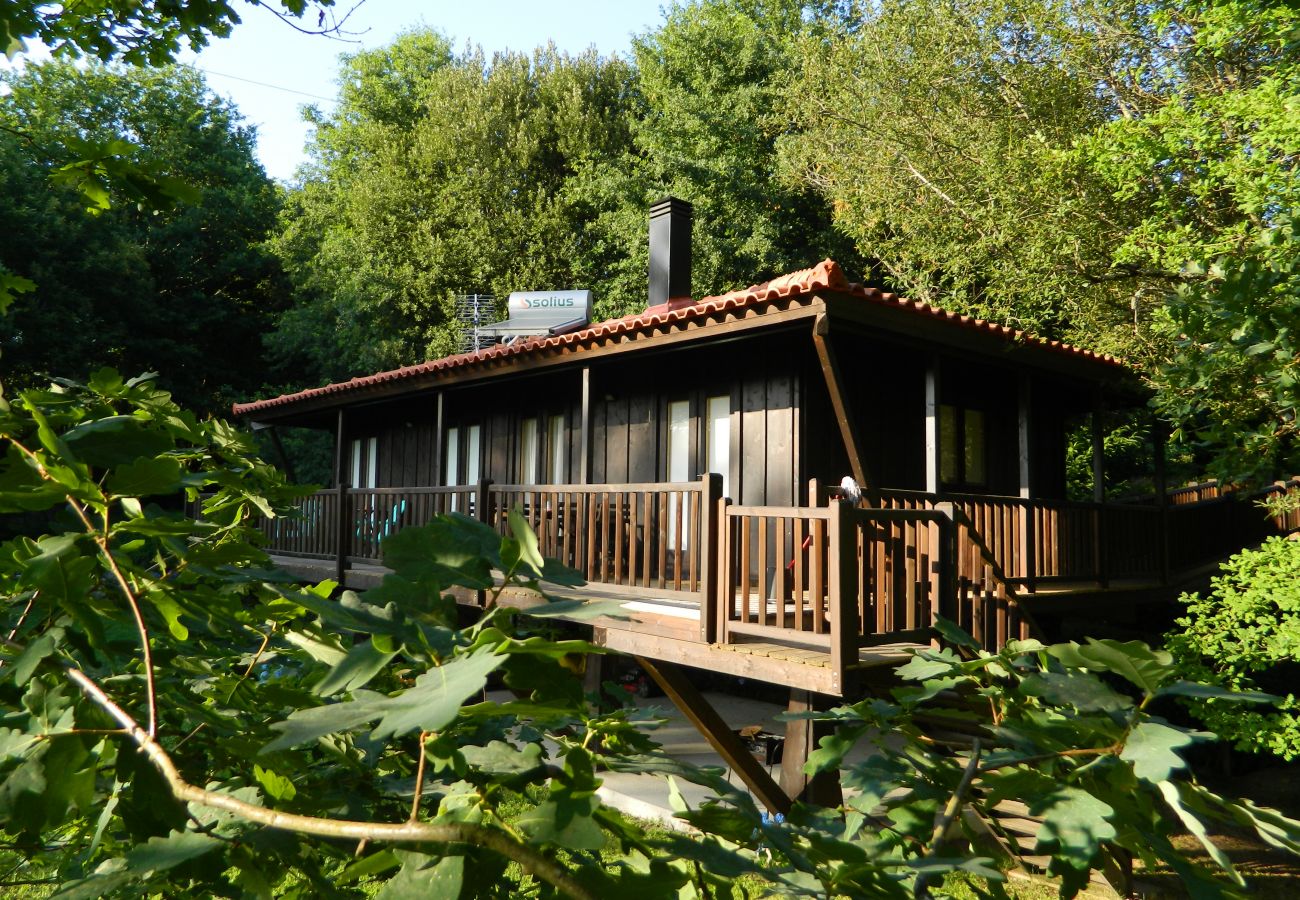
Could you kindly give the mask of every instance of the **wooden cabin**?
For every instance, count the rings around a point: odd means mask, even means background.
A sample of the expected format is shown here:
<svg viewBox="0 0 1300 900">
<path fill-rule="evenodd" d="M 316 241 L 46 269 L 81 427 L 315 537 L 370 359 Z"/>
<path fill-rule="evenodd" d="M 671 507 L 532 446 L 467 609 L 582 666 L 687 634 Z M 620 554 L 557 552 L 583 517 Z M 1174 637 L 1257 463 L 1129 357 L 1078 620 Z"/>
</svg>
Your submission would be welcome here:
<svg viewBox="0 0 1300 900">
<path fill-rule="evenodd" d="M 593 639 L 665 673 L 677 698 L 691 689 L 674 665 L 740 675 L 834 698 L 853 694 L 858 678 L 907 658 L 907 648 L 929 644 L 932 616 L 953 618 L 990 648 L 1034 631 L 1036 621 L 1072 604 L 1100 618 L 1268 534 L 1300 523 L 1265 519 L 1252 504 L 1159 489 L 1147 503 L 1107 502 L 1099 413 L 1146 403 L 1140 379 L 1118 360 L 851 283 L 832 260 L 746 289 L 694 301 L 689 294 L 689 205 L 671 199 L 652 209 L 650 305 L 641 313 L 234 407 L 237 415 L 255 423 L 330 429 L 336 437 L 336 483 L 303 501 L 302 517 L 265 523 L 278 560 L 305 574 L 363 587 L 378 577 L 383 536 L 456 509 L 504 528 L 502 510 L 518 507 L 536 528 L 544 552 L 582 571 L 590 583 L 582 595 L 623 598 L 624 616 L 596 621 Z M 1087 504 L 1066 498 L 1067 429 L 1092 419 L 1096 494 Z M 834 498 L 845 475 L 863 487 L 857 504 Z"/>
</svg>

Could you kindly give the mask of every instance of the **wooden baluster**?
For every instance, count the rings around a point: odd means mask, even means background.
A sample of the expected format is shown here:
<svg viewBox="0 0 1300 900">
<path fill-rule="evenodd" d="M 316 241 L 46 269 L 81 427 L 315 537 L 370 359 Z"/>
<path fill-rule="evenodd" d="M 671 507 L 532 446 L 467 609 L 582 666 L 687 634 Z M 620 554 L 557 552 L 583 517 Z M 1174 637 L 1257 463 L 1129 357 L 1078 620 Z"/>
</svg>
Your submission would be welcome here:
<svg viewBox="0 0 1300 900">
<path fill-rule="evenodd" d="M 774 520 L 775 532 L 774 575 L 773 579 L 775 598 L 775 625 L 782 628 L 786 627 L 786 574 L 785 535 L 786 523 L 784 518 L 778 518 Z"/>
<path fill-rule="evenodd" d="M 659 537 L 658 565 L 657 584 L 660 589 L 664 589 L 668 566 L 668 558 L 667 554 L 669 542 L 668 515 L 669 504 L 667 492 L 658 492 L 657 501 L 659 520 L 657 530 Z"/>
<path fill-rule="evenodd" d="M 689 582 L 688 591 L 695 592 L 700 591 L 700 560 L 703 555 L 701 551 L 708 537 L 702 531 L 704 523 L 701 516 L 700 492 L 693 490 L 688 493 L 689 503 L 689 523 L 686 553 L 686 565 Z"/>
<path fill-rule="evenodd" d="M 813 605 L 813 615 L 814 633 L 821 634 L 826 633 L 826 607 L 827 603 L 826 588 L 826 520 L 819 517 L 813 520 L 812 529 L 813 536 L 810 579 L 811 585 L 810 592 Z"/>
<path fill-rule="evenodd" d="M 615 546 L 613 564 L 612 581 L 616 584 L 623 584 L 624 547 L 623 502 L 625 494 L 620 491 L 615 494 L 614 513 Z"/>
<path fill-rule="evenodd" d="M 761 624 L 767 625 L 767 603 L 768 599 L 767 578 L 767 524 L 768 520 L 766 516 L 757 517 L 758 525 L 757 562 L 757 587 L 758 591 L 757 610 L 757 621 Z"/>
<path fill-rule="evenodd" d="M 635 492 L 628 494 L 628 584 L 637 584 L 637 562 L 640 557 L 641 542 L 637 540 L 637 507 L 641 506 L 642 498 L 646 496 L 642 489 Z"/>
<path fill-rule="evenodd" d="M 683 538 L 685 533 L 686 522 L 684 521 L 686 508 L 684 504 L 684 494 L 680 491 L 673 491 L 671 501 L 675 508 L 674 535 L 673 573 L 673 585 L 675 590 L 681 590 L 682 586 L 683 558 L 685 551 Z"/>
<path fill-rule="evenodd" d="M 806 630 L 805 613 L 804 559 L 805 551 L 804 547 L 805 521 L 802 517 L 796 516 L 793 521 L 793 545 L 792 589 L 794 601 L 794 629 L 801 631 Z"/>
<path fill-rule="evenodd" d="M 737 521 L 739 528 L 740 554 L 740 622 L 750 622 L 750 517 L 746 515 L 737 517 Z"/>
</svg>

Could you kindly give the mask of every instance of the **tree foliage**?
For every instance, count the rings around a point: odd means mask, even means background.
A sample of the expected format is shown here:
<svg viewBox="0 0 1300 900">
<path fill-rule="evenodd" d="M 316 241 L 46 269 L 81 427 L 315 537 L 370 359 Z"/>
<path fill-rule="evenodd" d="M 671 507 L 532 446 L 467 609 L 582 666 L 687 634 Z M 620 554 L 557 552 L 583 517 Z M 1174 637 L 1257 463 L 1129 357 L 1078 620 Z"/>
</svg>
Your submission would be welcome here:
<svg viewBox="0 0 1300 900">
<path fill-rule="evenodd" d="M 1058 3 L 1042 0 L 926 0 L 920 3 L 854 4 L 836 32 L 805 38 L 803 71 L 788 89 L 787 110 L 798 127 L 782 144 L 790 173 L 820 188 L 835 207 L 836 221 L 906 294 L 1126 356 L 1156 372 L 1157 404 L 1227 476 L 1258 474 L 1242 458 L 1262 452 L 1259 469 L 1293 460 L 1295 392 L 1292 341 L 1296 288 L 1288 272 L 1295 253 L 1290 223 L 1296 210 L 1300 19 L 1294 5 L 1274 0 L 1207 0 L 1195 3 Z"/>
<path fill-rule="evenodd" d="M 53 62 L 32 65 L 3 77 L 11 92 L 0 109 L 0 150 L 0 219 L 6 223 L 6 239 L 0 247 L 0 263 L 30 283 L 0 321 L 0 347 L 11 387 L 37 382 L 53 372 L 81 379 L 103 364 L 162 372 L 166 386 L 185 404 L 212 411 L 260 387 L 267 375 L 249 364 L 277 310 L 287 299 L 275 259 L 261 246 L 275 224 L 279 201 L 275 188 L 254 157 L 254 135 L 229 104 L 210 94 L 201 76 L 187 68 L 141 69 Z M 106 147 L 151 178 L 108 178 L 84 169 L 67 170 L 64 160 L 96 146 Z M 158 209 L 157 178 L 166 170 L 193 201 Z M 98 197 L 99 215 L 86 216 L 81 197 L 86 190 Z M 51 185 L 51 175 L 59 175 L 64 183 Z"/>
<path fill-rule="evenodd" d="M 590 53 L 572 57 L 548 47 L 532 55 L 500 54 L 489 60 L 477 49 L 454 55 L 442 36 L 419 31 L 406 34 L 387 47 L 344 57 L 341 102 L 330 116 L 315 115 L 316 130 L 301 185 L 291 196 L 277 248 L 301 293 L 298 306 L 284 321 L 274 344 L 281 353 L 305 355 L 327 379 L 452 353 L 461 335 L 448 317 L 455 297 L 463 293 L 506 295 L 513 290 L 590 284 L 616 262 L 599 220 L 610 207 L 598 188 L 622 166 L 628 149 L 629 70 L 625 64 Z"/>
<path fill-rule="evenodd" d="M 1300 543 L 1273 537 L 1260 548 L 1241 552 L 1224 564 L 1207 594 L 1183 594 L 1185 613 L 1166 642 L 1181 670 L 1189 677 L 1238 690 L 1255 690 L 1262 686 L 1286 695 L 1274 706 L 1247 710 L 1206 697 L 1190 701 L 1194 711 L 1208 726 L 1241 749 L 1277 755 L 1289 760 L 1300 756 L 1300 702 L 1295 693 L 1295 666 L 1300 654 Z"/>
<path fill-rule="evenodd" d="M 671 193 L 695 203 L 694 292 L 699 296 L 753 283 L 833 255 L 852 267 L 856 258 L 851 245 L 832 230 L 824 203 L 805 186 L 787 186 L 776 180 L 777 88 L 793 66 L 792 40 L 808 26 L 798 2 L 729 2 L 673 7 L 662 26 L 637 40 L 631 62 L 587 53 L 572 58 L 551 48 L 487 58 L 477 49 L 453 54 L 446 40 L 432 31 L 411 31 L 387 47 L 344 58 L 340 107 L 327 116 L 312 112 L 316 131 L 301 182 L 291 194 L 277 247 L 299 290 L 299 301 L 271 341 L 278 354 L 309 360 L 323 379 L 415 362 L 456 349 L 460 335 L 449 313 L 458 294 L 580 287 L 594 289 L 598 318 L 640 311 L 646 304 L 646 218 L 649 203 Z"/>
<path fill-rule="evenodd" d="M 809 761 L 809 772 L 840 770 L 857 793 L 840 811 L 796 804 L 783 822 L 771 819 L 720 774 L 657 755 L 628 711 L 593 712 L 574 672 L 590 644 L 539 632 L 496 603 L 504 585 L 579 584 L 578 574 L 541 557 L 522 517 L 511 513 L 507 534 L 456 514 L 389 537 L 382 549 L 392 573 L 365 595 L 299 586 L 267 565 L 249 517 L 288 514 L 292 494 L 237 430 L 181 411 L 151 382 L 100 370 L 88 381 L 26 390 L 0 409 L 0 509 L 25 531 L 0 545 L 0 628 L 0 830 L 66 898 L 121 893 L 184 896 L 437 896 L 740 897 L 755 892 L 799 896 L 924 897 L 955 871 L 1000 880 L 988 843 L 965 851 L 954 834 L 1005 797 L 1023 798 L 1046 823 L 1037 841 L 1069 897 L 1104 857 L 1122 848 L 1171 865 L 1202 896 L 1239 896 L 1240 878 L 1205 834 L 1210 823 L 1233 823 L 1284 849 L 1300 853 L 1300 824 L 1267 809 L 1217 797 L 1191 779 L 1181 751 L 1207 737 L 1159 718 L 1155 707 L 1178 695 L 1247 704 L 1272 699 L 1181 681 L 1168 654 L 1113 640 L 1051 646 L 1019 641 L 991 655 L 947 622 L 938 626 L 948 649 L 921 652 L 898 672 L 905 683 L 891 697 L 815 714 L 840 726 Z M 714 797 L 693 810 L 672 790 L 678 814 L 697 834 L 650 831 L 599 803 L 601 770 L 657 773 L 705 785 Z M 1217 878 L 1167 840 L 1179 823 L 1201 838 L 1226 877 Z M 552 601 L 529 609 L 532 620 L 620 613 L 597 604 Z M 490 600 L 467 626 L 459 621 L 454 591 L 485 591 Z M 925 726 L 936 718 L 959 722 L 971 741 L 936 740 Z M 846 763 L 847 750 L 864 740 L 874 749 L 863 764 Z M 203 507 L 197 520 L 174 505 L 178 490 Z M 490 678 L 516 698 L 484 701 Z"/>
<path fill-rule="evenodd" d="M 0 11 L 0 50 L 11 57 L 26 50 L 26 42 L 36 40 L 50 48 L 56 55 L 66 57 L 94 56 L 105 62 L 116 60 L 139 65 L 163 65 L 172 61 L 184 44 L 196 50 L 204 47 L 211 36 L 224 37 L 241 20 L 234 6 L 224 0 L 188 4 L 143 0 L 118 0 L 109 4 L 46 4 L 35 0 L 7 3 Z M 323 9 L 334 6 L 333 0 L 280 0 L 269 8 L 282 10 L 282 16 L 301 18 L 310 6 Z M 263 5 L 249 0 L 251 6 Z"/>
</svg>

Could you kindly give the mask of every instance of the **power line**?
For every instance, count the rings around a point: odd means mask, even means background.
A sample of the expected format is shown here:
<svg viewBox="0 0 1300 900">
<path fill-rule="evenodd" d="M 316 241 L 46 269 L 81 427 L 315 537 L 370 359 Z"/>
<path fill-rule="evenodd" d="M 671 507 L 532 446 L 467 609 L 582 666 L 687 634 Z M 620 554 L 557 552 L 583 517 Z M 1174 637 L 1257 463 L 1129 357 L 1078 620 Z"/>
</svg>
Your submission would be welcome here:
<svg viewBox="0 0 1300 900">
<path fill-rule="evenodd" d="M 331 103 L 338 103 L 337 98 L 331 98 L 273 84 L 267 83 L 204 68 L 197 66 L 189 66 L 197 71 L 250 84 Z"/>
</svg>

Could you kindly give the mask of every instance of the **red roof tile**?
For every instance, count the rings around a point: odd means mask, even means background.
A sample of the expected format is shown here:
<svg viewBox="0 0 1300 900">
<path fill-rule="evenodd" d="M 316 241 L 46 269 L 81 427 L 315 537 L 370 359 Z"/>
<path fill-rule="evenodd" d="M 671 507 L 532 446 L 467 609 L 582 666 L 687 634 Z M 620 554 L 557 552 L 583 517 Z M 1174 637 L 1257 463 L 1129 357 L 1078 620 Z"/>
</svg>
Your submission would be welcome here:
<svg viewBox="0 0 1300 900">
<path fill-rule="evenodd" d="M 883 306 L 911 310 L 921 315 L 1017 341 L 1120 367 L 1124 364 L 1110 356 L 1044 339 L 999 324 L 958 314 L 849 281 L 838 264 L 828 258 L 814 267 L 783 275 L 761 284 L 704 299 L 691 305 L 669 304 L 624 317 L 601 322 L 567 334 L 527 338 L 508 345 L 499 344 L 486 348 L 263 400 L 233 404 L 233 414 L 242 416 L 332 395 L 364 391 L 369 388 L 553 348 L 576 348 L 619 335 L 635 336 L 659 327 L 743 307 L 758 306 L 778 299 L 807 295 L 826 290 L 852 295 Z"/>
</svg>

